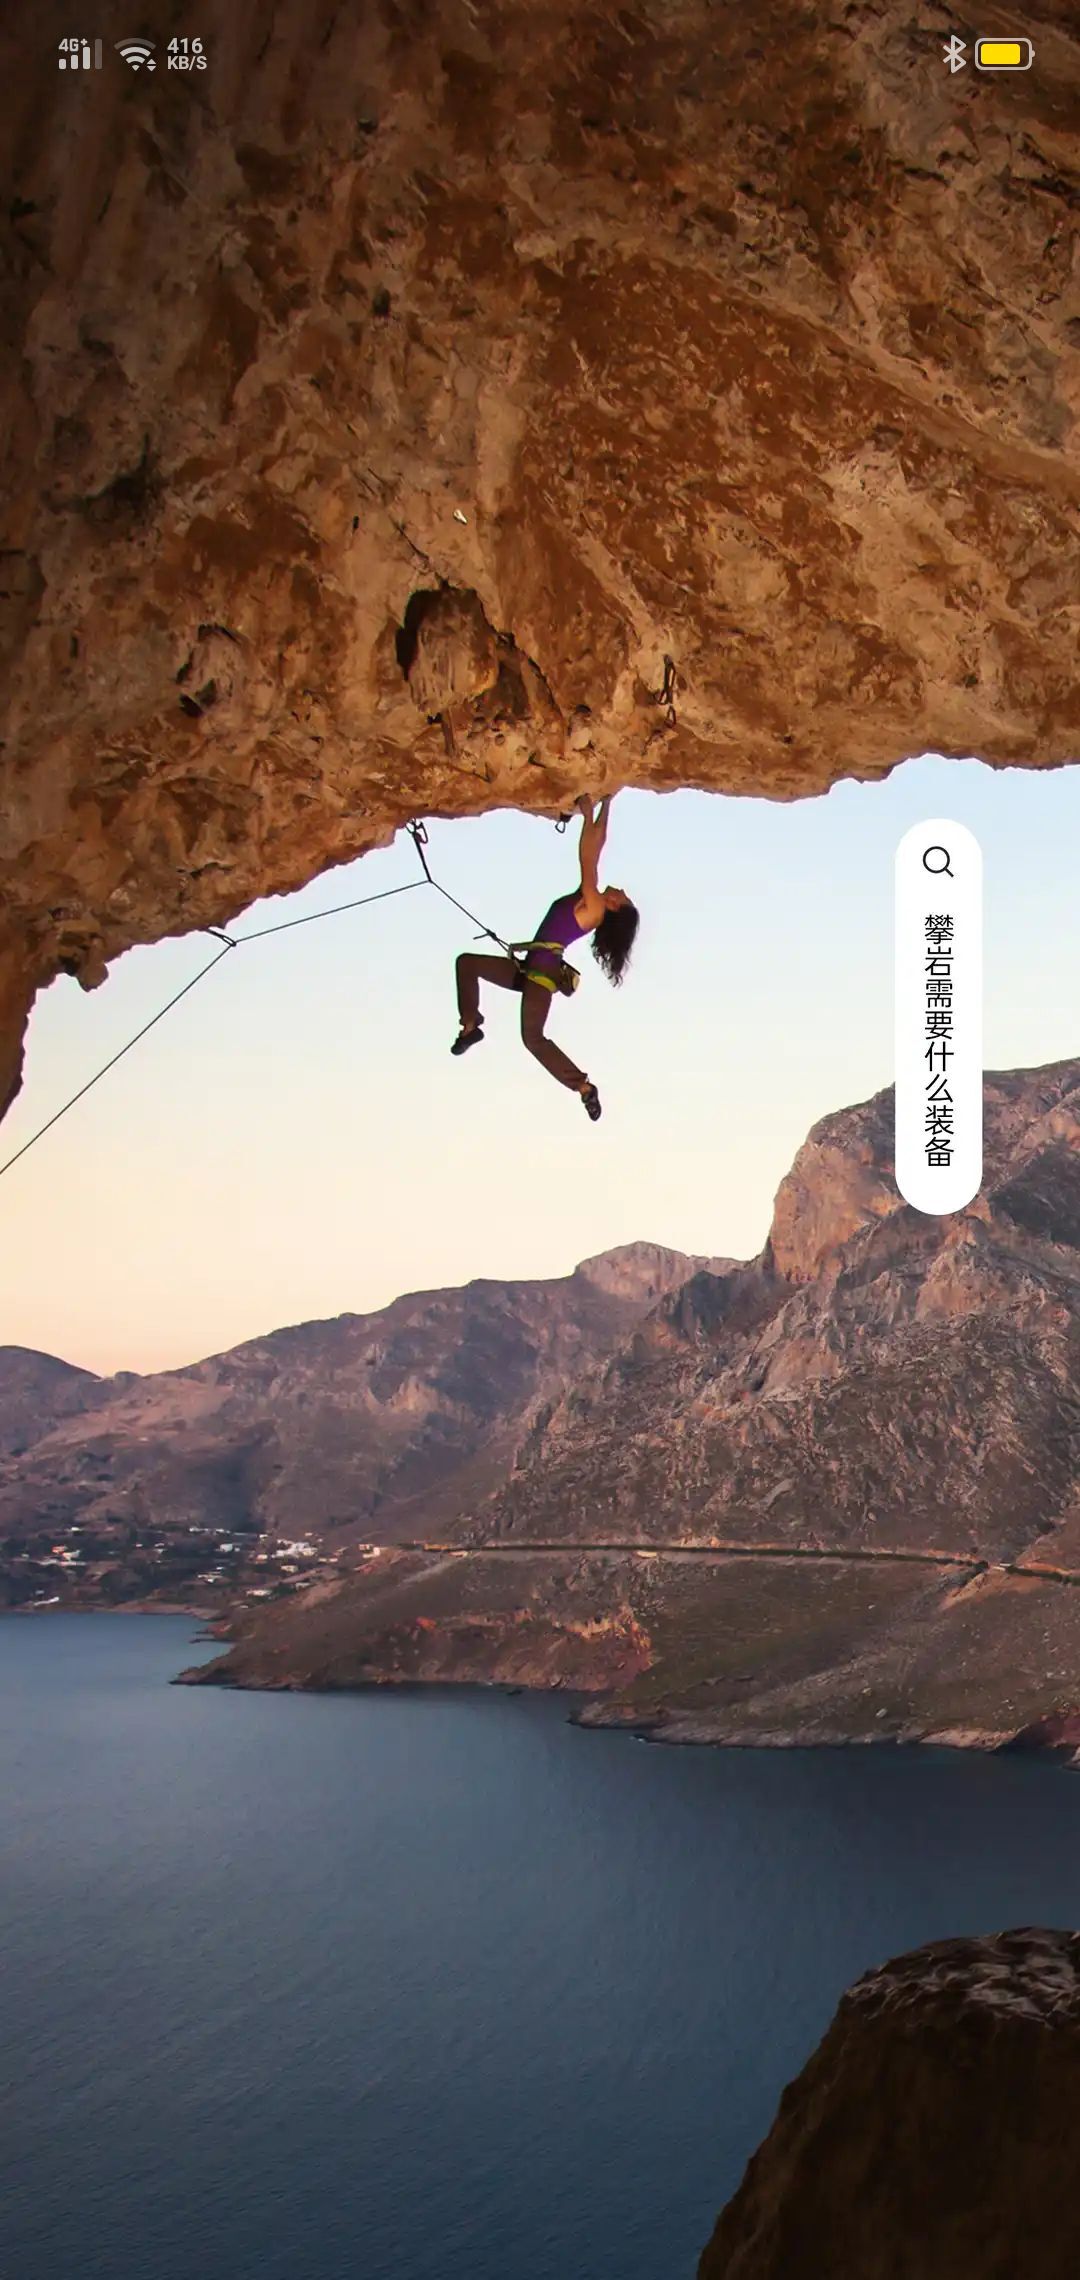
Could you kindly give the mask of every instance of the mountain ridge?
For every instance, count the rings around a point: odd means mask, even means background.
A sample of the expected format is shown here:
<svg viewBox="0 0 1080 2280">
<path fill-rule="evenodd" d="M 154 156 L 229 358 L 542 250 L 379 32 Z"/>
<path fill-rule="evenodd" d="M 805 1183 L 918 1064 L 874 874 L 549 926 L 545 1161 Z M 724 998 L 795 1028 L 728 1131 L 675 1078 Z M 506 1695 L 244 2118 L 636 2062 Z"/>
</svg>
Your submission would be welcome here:
<svg viewBox="0 0 1080 2280">
<path fill-rule="evenodd" d="M 595 1693 L 587 1721 L 628 1723 L 661 1738 L 765 1741 L 920 1738 L 933 1733 L 998 1743 L 1033 1721 L 1069 1712 L 1080 1663 L 1080 1435 L 1080 1058 L 1029 1070 L 987 1073 L 984 1187 L 966 1211 L 938 1221 L 913 1212 L 892 1184 L 890 1091 L 818 1121 L 780 1186 L 767 1243 L 757 1260 L 694 1273 L 646 1312 L 606 1356 L 536 1409 L 511 1467 L 443 1549 L 430 1544 L 346 1581 L 309 1610 L 302 1602 L 238 1620 L 231 1651 L 202 1682 L 331 1685 L 423 1676 L 582 1687 Z"/>
<path fill-rule="evenodd" d="M 642 1242 L 597 1255 L 560 1278 L 490 1279 L 400 1296 L 383 1309 L 286 1326 L 172 1371 L 100 1378 L 26 1349 L 0 1349 L 0 1412 L 11 1425 L 0 1459 L 0 1535 L 16 1560 L 20 1540 L 47 1535 L 46 1562 L 57 1557 L 51 1538 L 91 1532 L 109 1573 L 109 1594 L 156 1586 L 132 1555 L 171 1535 L 314 1540 L 337 1555 L 368 1534 L 376 1512 L 383 1537 L 416 1525 L 416 1510 L 438 1508 L 444 1525 L 499 1478 L 536 1403 L 552 1398 L 568 1374 L 585 1369 L 663 1290 L 701 1262 L 663 1246 Z M 113 1537 L 127 1562 L 109 1563 Z M 239 1580 L 229 1565 L 218 1582 Z M 191 1571 L 206 1580 L 206 1559 Z"/>
</svg>

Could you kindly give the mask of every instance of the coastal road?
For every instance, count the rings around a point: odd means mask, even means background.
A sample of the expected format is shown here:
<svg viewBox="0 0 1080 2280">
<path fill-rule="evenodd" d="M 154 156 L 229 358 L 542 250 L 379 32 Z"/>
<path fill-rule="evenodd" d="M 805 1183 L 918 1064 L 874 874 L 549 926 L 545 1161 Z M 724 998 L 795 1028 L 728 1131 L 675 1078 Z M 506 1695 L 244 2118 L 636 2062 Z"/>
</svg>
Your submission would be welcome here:
<svg viewBox="0 0 1080 2280">
<path fill-rule="evenodd" d="M 930 1549 L 851 1547 L 845 1550 L 785 1545 L 749 1545 L 734 1543 L 655 1546 L 609 1539 L 566 1540 L 524 1540 L 513 1543 L 463 1545 L 428 1541 L 414 1541 L 372 1549 L 420 1552 L 440 1559 L 470 1557 L 508 1559 L 543 1556 L 558 1557 L 580 1555 L 686 1562 L 750 1560 L 808 1562 L 842 1565 L 855 1563 L 913 1565 L 962 1571 L 967 1580 L 988 1572 L 1080 1587 L 1080 1572 L 1019 1560 L 993 1561 L 982 1556 Z"/>
<path fill-rule="evenodd" d="M 940 1567 L 960 1567 L 973 1571 L 993 1565 L 982 1557 L 932 1550 L 853 1548 L 844 1551 L 785 1545 L 703 1544 L 675 1544 L 659 1546 L 605 1539 L 564 1540 L 523 1540 L 512 1543 L 459 1545 L 442 1542 L 417 1541 L 386 1548 L 440 1555 L 507 1558 L 542 1555 L 557 1556 L 579 1554 L 636 1557 L 646 1560 L 718 1561 L 740 1559 L 819 1561 L 846 1564 L 854 1561 L 922 1564 Z"/>
</svg>

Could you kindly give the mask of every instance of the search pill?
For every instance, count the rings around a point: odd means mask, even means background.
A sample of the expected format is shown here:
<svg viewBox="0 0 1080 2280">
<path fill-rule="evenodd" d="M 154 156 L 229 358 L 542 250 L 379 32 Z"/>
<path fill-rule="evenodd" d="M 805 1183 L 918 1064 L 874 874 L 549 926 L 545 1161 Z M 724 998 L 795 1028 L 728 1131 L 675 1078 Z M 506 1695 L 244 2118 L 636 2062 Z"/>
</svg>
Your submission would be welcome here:
<svg viewBox="0 0 1080 2280">
<path fill-rule="evenodd" d="M 982 855 L 976 838 L 964 825 L 938 818 L 912 827 L 901 839 L 895 857 L 895 1178 L 900 1195 L 918 1211 L 937 1217 L 962 1210 L 980 1190 L 983 1170 L 983 1022 Z"/>
<path fill-rule="evenodd" d="M 975 61 L 977 68 L 986 71 L 1026 70 L 1032 67 L 1034 53 L 1031 39 L 996 40 L 981 38 L 975 42 Z"/>
</svg>

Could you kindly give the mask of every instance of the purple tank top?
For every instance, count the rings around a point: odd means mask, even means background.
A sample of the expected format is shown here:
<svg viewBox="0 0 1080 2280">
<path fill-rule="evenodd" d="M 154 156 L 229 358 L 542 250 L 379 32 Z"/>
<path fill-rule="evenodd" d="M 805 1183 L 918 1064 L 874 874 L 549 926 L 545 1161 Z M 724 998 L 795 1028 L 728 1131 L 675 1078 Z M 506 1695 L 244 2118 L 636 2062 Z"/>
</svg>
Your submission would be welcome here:
<svg viewBox="0 0 1080 2280">
<path fill-rule="evenodd" d="M 580 899 L 580 890 L 575 890 L 557 899 L 551 906 L 536 930 L 534 939 L 539 942 L 559 944 L 562 951 L 588 931 L 577 923 L 574 908 Z M 534 950 L 529 953 L 528 966 L 542 973 L 554 973 L 558 964 L 559 953 L 545 950 Z"/>
</svg>

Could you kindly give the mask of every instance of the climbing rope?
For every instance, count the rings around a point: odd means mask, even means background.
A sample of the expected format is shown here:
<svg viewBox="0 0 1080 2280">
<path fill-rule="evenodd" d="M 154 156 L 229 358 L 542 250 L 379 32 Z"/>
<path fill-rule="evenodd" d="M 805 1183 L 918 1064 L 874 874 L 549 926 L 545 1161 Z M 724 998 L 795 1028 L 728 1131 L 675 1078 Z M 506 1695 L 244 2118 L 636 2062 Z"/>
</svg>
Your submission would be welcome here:
<svg viewBox="0 0 1080 2280">
<path fill-rule="evenodd" d="M 199 929 L 223 944 L 214 957 L 188 982 L 0 1167 L 0 1176 L 7 1172 L 164 1018 L 167 1014 L 233 950 L 271 935 L 430 886 L 480 929 L 479 937 L 494 941 L 511 956 L 510 946 L 451 895 L 432 874 L 424 851 L 428 843 L 426 826 L 418 820 L 407 825 L 425 876 L 389 889 L 295 919 L 282 922 L 235 937 L 215 928 Z"/>
<path fill-rule="evenodd" d="M 425 881 L 429 884 L 478 928 L 477 939 L 488 939 L 494 942 L 509 955 L 513 955 L 510 945 L 488 927 L 444 888 L 432 875 L 424 850 L 428 843 L 426 827 L 422 822 L 413 822 L 408 827 L 425 874 Z"/>
<path fill-rule="evenodd" d="M 158 1022 L 214 968 L 235 944 L 230 942 L 164 1006 L 109 1061 L 0 1167 L 0 1176 L 9 1169 L 108 1073 Z"/>
</svg>

